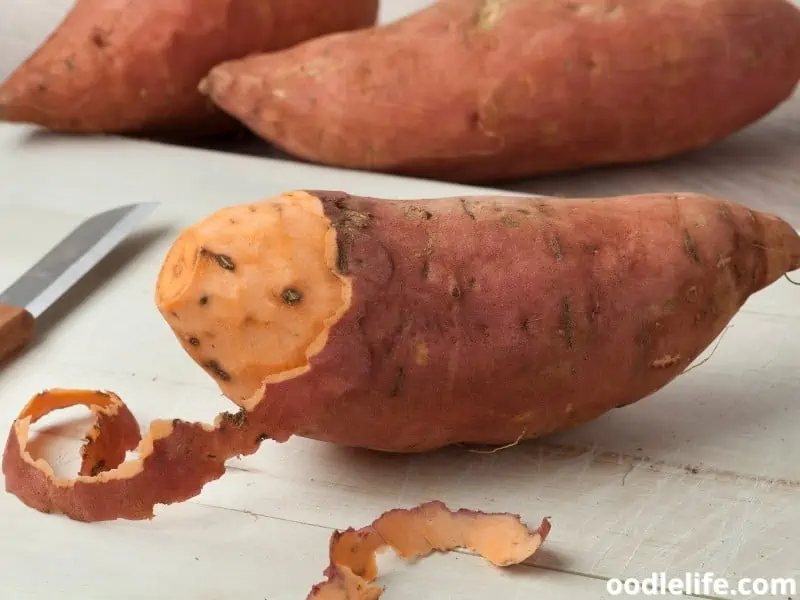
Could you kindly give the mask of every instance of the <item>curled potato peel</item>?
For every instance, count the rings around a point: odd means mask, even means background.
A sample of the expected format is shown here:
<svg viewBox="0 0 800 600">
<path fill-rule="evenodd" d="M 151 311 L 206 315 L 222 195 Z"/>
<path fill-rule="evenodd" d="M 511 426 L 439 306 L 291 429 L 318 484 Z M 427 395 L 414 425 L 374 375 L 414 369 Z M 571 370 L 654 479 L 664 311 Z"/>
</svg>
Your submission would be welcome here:
<svg viewBox="0 0 800 600">
<path fill-rule="evenodd" d="M 146 435 L 142 437 L 133 415 L 117 395 L 103 391 L 55 389 L 43 392 L 33 397 L 14 422 L 6 444 L 3 461 L 6 488 L 28 506 L 45 513 L 60 513 L 78 521 L 101 521 L 121 518 L 135 520 L 152 518 L 154 505 L 184 501 L 198 494 L 206 483 L 223 475 L 225 461 L 233 456 L 254 451 L 261 440 L 252 439 L 250 444 L 245 443 L 246 431 L 242 420 L 228 413 L 222 413 L 213 426 L 177 420 L 159 420 L 152 423 Z M 81 450 L 82 462 L 78 476 L 74 478 L 58 477 L 46 460 L 33 458 L 27 448 L 30 426 L 50 412 L 80 405 L 89 408 L 95 418 Z M 125 461 L 126 453 L 134 450 L 138 456 Z"/>
<path fill-rule="evenodd" d="M 326 580 L 313 586 L 306 600 L 377 600 L 384 590 L 374 583 L 378 575 L 376 556 L 378 552 L 390 548 L 406 561 L 413 561 L 436 552 L 448 552 L 463 548 L 472 551 L 497 567 L 506 567 L 519 564 L 531 558 L 538 550 L 549 534 L 551 527 L 549 519 L 543 519 L 537 528 L 530 528 L 523 524 L 519 516 L 508 513 L 489 513 L 465 509 L 451 510 L 442 501 L 431 501 L 409 509 L 395 509 L 385 512 L 368 526 L 357 529 L 351 527 L 344 531 L 335 531 L 331 537 L 329 547 L 330 563 L 324 572 Z"/>
</svg>

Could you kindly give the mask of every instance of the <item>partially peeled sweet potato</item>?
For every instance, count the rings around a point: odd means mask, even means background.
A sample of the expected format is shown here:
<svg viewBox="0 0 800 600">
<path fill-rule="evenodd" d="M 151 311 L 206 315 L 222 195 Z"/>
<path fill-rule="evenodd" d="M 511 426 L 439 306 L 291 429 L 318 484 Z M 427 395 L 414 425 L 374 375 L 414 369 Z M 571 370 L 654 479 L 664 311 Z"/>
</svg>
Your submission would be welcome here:
<svg viewBox="0 0 800 600">
<path fill-rule="evenodd" d="M 397 22 L 334 36 L 324 36 L 282 51 L 227 61 L 213 68 L 200 87 L 212 101 L 264 139 L 292 155 L 322 164 L 465 182 L 487 182 L 615 164 L 627 164 L 658 160 L 701 148 L 726 137 L 766 115 L 791 95 L 800 77 L 800 9 L 789 0 L 442 0 Z"/>
<path fill-rule="evenodd" d="M 371 26 L 377 19 L 378 0 L 349 0 L 330 2 L 323 0 L 78 0 L 73 8 L 42 45 L 0 86 L 0 120 L 36 124 L 58 132 L 178 134 L 189 136 L 222 132 L 238 127 L 236 121 L 215 108 L 197 89 L 198 83 L 215 64 L 255 53 L 279 50 L 321 35 Z"/>
<path fill-rule="evenodd" d="M 293 192 L 268 201 L 223 209 L 182 232 L 167 256 L 157 283 L 157 306 L 188 354 L 216 380 L 222 392 L 244 409 L 243 418 L 274 440 L 296 435 L 339 444 L 396 452 L 420 452 L 458 443 L 501 445 L 558 431 L 646 397 L 677 377 L 718 337 L 748 297 L 800 266 L 800 235 L 784 220 L 721 199 L 697 194 L 654 194 L 586 200 L 472 196 L 411 201 L 361 197 L 335 191 Z"/>
<path fill-rule="evenodd" d="M 199 493 L 206 483 L 223 475 L 229 458 L 255 453 L 265 440 L 284 442 L 295 436 L 383 451 L 422 452 L 457 443 L 503 445 L 563 430 L 645 398 L 672 382 L 717 338 L 749 298 L 800 266 L 800 234 L 781 218 L 715 197 L 697 194 L 655 194 L 594 199 L 554 199 L 481 196 L 406 200 L 361 197 L 333 191 L 296 191 L 266 200 L 222 209 L 181 232 L 166 257 L 157 281 L 156 305 L 191 358 L 204 368 L 240 410 L 220 414 L 213 424 L 157 420 L 139 441 L 121 399 L 107 393 L 57 391 L 40 394 L 29 403 L 12 426 L 3 458 L 7 489 L 36 510 L 64 513 L 75 519 L 151 518 L 155 504 L 183 501 Z M 93 407 L 100 431 L 88 439 L 80 478 L 56 478 L 45 462 L 33 460 L 26 448 L 29 426 L 46 413 L 75 404 Z M 135 444 L 138 457 L 120 462 Z"/>
</svg>

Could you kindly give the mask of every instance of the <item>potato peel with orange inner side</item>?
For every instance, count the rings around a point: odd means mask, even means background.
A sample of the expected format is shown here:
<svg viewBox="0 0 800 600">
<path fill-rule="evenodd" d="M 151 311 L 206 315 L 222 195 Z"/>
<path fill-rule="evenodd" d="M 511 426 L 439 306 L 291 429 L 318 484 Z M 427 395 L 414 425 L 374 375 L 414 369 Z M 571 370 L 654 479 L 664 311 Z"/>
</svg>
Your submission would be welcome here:
<svg viewBox="0 0 800 600">
<path fill-rule="evenodd" d="M 184 501 L 198 494 L 205 484 L 222 476 L 225 471 L 225 461 L 236 455 L 254 452 L 263 438 L 254 434 L 248 444 L 244 442 L 247 430 L 240 416 L 222 412 L 213 425 L 178 420 L 153 420 L 146 436 L 142 437 L 137 422 L 123 401 L 114 393 L 89 390 L 54 389 L 40 393 L 32 398 L 14 422 L 6 444 L 2 465 L 6 489 L 30 507 L 45 513 L 60 513 L 77 521 L 101 521 L 121 518 L 135 520 L 152 518 L 154 505 Z M 74 406 L 85 406 L 92 412 L 94 420 L 81 451 L 82 465 L 76 478 L 59 477 L 44 459 L 35 459 L 27 449 L 30 426 L 51 412 Z M 138 457 L 125 460 L 128 451 L 136 451 Z"/>
<path fill-rule="evenodd" d="M 506 567 L 519 564 L 531 558 L 539 549 L 552 529 L 549 519 L 543 518 L 538 528 L 532 529 L 523 524 L 519 516 L 509 513 L 488 513 L 464 509 L 452 511 L 441 501 L 432 501 L 410 509 L 394 509 L 384 513 L 371 524 L 360 529 L 350 528 L 342 532 L 336 531 L 331 536 L 329 549 L 330 563 L 324 572 L 327 580 L 313 586 L 306 600 L 377 600 L 385 590 L 374 584 L 377 574 L 376 553 L 390 547 L 403 559 L 410 561 L 427 556 L 435 552 L 448 552 L 462 548 L 468 549 L 498 567 Z"/>
</svg>

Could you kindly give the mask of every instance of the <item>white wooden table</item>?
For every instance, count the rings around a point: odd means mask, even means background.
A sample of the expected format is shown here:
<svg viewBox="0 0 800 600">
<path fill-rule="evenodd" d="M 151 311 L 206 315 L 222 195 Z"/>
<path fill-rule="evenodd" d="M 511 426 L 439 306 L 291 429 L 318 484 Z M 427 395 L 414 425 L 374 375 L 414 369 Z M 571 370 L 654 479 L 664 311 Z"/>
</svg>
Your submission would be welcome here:
<svg viewBox="0 0 800 600">
<path fill-rule="evenodd" d="M 517 512 L 531 525 L 550 515 L 554 529 L 534 564 L 503 572 L 466 553 L 431 557 L 411 567 L 382 557 L 386 599 L 607 598 L 607 578 L 711 571 L 734 582 L 741 577 L 795 577 L 800 584 L 800 439 L 796 434 L 800 426 L 800 291 L 783 280 L 751 300 L 736 318 L 709 361 L 650 398 L 573 431 L 492 454 L 477 454 L 458 448 L 417 456 L 393 456 L 349 450 L 297 438 L 281 445 L 266 443 L 256 455 L 232 463 L 230 472 L 187 503 L 158 508 L 154 521 L 87 524 L 31 511 L 10 494 L 0 493 L 0 597 L 4 600 L 169 600 L 300 600 L 322 576 L 331 529 L 365 525 L 387 509 L 439 498 L 454 507 Z M 134 201 L 157 200 L 164 204 L 146 225 L 42 319 L 38 344 L 0 372 L 0 429 L 5 431 L 27 399 L 45 387 L 114 389 L 127 402 L 142 425 L 156 418 L 208 419 L 231 406 L 219 394 L 214 382 L 184 354 L 154 306 L 154 282 L 164 254 L 178 230 L 224 205 L 255 200 L 295 188 L 335 188 L 363 194 L 408 197 L 484 192 L 475 188 L 326 169 L 291 162 L 114 139 L 69 139 L 31 133 L 24 127 L 0 126 L 0 288 L 11 282 L 84 217 L 99 210 Z M 62 472 L 74 472 L 81 429 L 58 423 L 79 413 L 65 412 L 46 420 L 59 452 L 48 454 Z M 775 210 L 800 224 L 799 207 L 783 201 Z M 753 206 L 769 208 L 768 197 L 753 198 Z"/>
</svg>

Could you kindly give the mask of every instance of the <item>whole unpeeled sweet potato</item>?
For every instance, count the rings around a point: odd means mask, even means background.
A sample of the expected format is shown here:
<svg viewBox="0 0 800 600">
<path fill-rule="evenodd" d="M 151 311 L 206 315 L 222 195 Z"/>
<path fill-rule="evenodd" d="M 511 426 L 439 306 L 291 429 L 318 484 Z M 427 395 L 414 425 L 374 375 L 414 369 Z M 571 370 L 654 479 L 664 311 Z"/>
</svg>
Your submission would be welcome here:
<svg viewBox="0 0 800 600">
<path fill-rule="evenodd" d="M 323 34 L 371 26 L 377 18 L 378 0 L 346 0 L 334 3 L 323 0 L 85 0 L 80 0 L 39 49 L 0 86 L 0 120 L 33 123 L 58 131 L 79 132 L 206 134 L 227 130 L 238 124 L 213 106 L 197 89 L 198 83 L 216 63 L 254 53 L 281 49 Z"/>
<path fill-rule="evenodd" d="M 443 0 L 400 21 L 379 27 L 316 39 L 284 51 L 226 62 L 213 68 L 200 87 L 218 105 L 262 137 L 298 157 L 332 165 L 460 181 L 489 181 L 603 165 L 657 160 L 696 149 L 727 136 L 762 117 L 790 96 L 800 77 L 800 10 L 788 0 Z"/>
<path fill-rule="evenodd" d="M 32 398 L 14 422 L 2 458 L 7 490 L 38 511 L 63 513 L 80 520 L 151 518 L 154 505 L 183 501 L 197 495 L 206 483 L 222 476 L 229 458 L 255 453 L 265 440 L 287 441 L 292 435 L 385 451 L 419 452 L 457 443 L 506 444 L 580 424 L 618 407 L 643 399 L 679 376 L 720 333 L 749 297 L 800 266 L 800 235 L 781 218 L 705 195 L 658 194 L 585 200 L 500 197 L 461 197 L 407 201 L 360 197 L 332 191 L 297 191 L 259 202 L 222 209 L 183 231 L 167 254 L 157 281 L 156 304 L 189 355 L 215 378 L 222 391 L 242 408 L 220 414 L 212 424 L 171 419 L 153 421 L 144 437 L 124 402 L 111 392 L 51 389 Z M 72 480 L 60 477 L 26 450 L 30 426 L 49 412 L 77 405 L 89 406 L 95 420 L 83 446 L 80 475 Z M 126 453 L 135 448 L 139 456 L 126 460 Z"/>
</svg>

